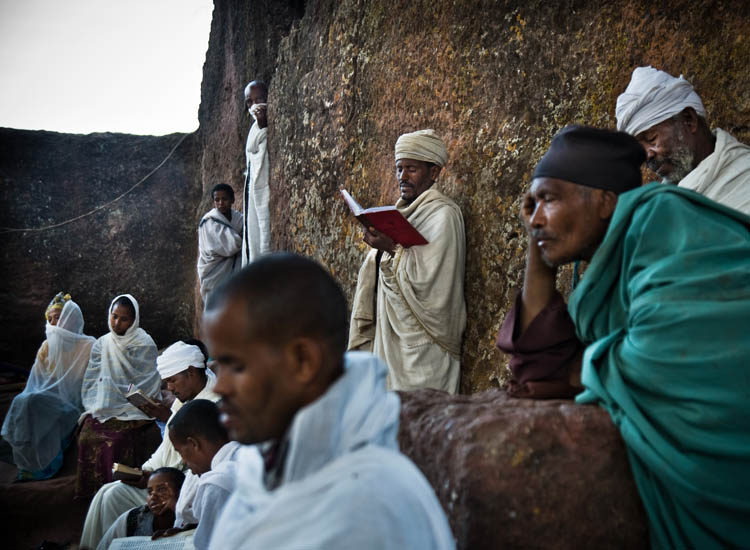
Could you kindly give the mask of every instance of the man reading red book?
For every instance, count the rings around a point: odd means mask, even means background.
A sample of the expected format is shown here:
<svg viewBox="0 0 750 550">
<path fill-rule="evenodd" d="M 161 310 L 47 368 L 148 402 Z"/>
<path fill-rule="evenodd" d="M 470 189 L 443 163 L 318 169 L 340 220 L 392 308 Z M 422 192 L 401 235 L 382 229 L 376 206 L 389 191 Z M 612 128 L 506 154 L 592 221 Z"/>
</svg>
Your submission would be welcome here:
<svg viewBox="0 0 750 550">
<path fill-rule="evenodd" d="M 400 136 L 395 145 L 396 176 L 401 194 L 395 206 L 429 243 L 405 248 L 374 228 L 365 231 L 364 241 L 373 248 L 368 254 L 360 270 L 350 326 L 349 349 L 371 351 L 385 361 L 389 370 L 387 382 L 389 389 L 400 390 L 431 388 L 457 393 L 459 387 L 461 343 L 466 322 L 466 311 L 464 297 L 465 233 L 461 209 L 450 199 L 435 189 L 433 185 L 448 159 L 446 146 L 433 130 L 422 130 Z"/>
</svg>

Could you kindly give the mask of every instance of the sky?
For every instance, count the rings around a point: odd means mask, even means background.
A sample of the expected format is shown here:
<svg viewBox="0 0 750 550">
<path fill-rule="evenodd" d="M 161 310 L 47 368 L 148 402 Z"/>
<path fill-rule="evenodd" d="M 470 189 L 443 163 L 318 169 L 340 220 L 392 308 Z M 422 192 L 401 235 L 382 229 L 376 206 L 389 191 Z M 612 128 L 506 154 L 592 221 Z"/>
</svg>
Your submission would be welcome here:
<svg viewBox="0 0 750 550">
<path fill-rule="evenodd" d="M 197 130 L 202 72 L 208 41 L 213 4 L 212 0 L 0 0 L 0 126 L 5 127 L 74 133 L 109 132 L 156 135 Z"/>
</svg>

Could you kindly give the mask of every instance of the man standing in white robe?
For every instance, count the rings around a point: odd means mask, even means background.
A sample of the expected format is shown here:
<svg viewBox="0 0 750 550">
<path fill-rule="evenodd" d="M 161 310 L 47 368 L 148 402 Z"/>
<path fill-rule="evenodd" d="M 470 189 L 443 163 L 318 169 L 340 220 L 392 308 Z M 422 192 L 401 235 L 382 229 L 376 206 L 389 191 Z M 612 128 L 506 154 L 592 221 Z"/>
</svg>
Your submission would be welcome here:
<svg viewBox="0 0 750 550">
<path fill-rule="evenodd" d="M 662 179 L 662 183 L 671 183 L 697 192 L 709 198 L 746 214 L 750 214 L 750 148 L 719 128 L 711 131 L 706 121 L 706 111 L 700 98 L 689 83 L 682 76 L 675 78 L 667 73 L 648 66 L 635 68 L 626 91 L 618 97 L 616 109 L 617 129 L 634 135 L 647 151 L 647 166 Z"/>
<path fill-rule="evenodd" d="M 269 173 L 269 163 L 267 147 L 267 102 L 268 92 L 266 84 L 261 81 L 252 81 L 245 87 L 244 94 L 246 107 L 253 120 L 246 143 L 246 173 L 243 198 L 244 212 L 244 229 L 242 243 L 242 266 L 246 265 L 270 250 Z"/>
<path fill-rule="evenodd" d="M 409 390 L 431 388 L 457 394 L 460 381 L 461 347 L 466 321 L 466 310 L 464 294 L 465 252 L 465 232 L 461 210 L 453 201 L 432 187 L 448 157 L 444 142 L 431 130 L 422 130 L 400 136 L 395 145 L 396 174 L 401 196 L 395 206 L 429 243 L 405 248 L 372 227 L 365 232 L 364 241 L 372 247 L 359 272 L 350 325 L 349 350 L 371 351 L 388 365 L 388 389 Z"/>
<path fill-rule="evenodd" d="M 244 444 L 263 444 L 263 464 L 239 458 L 236 487 L 214 529 L 209 548 L 217 550 L 248 548 L 368 549 L 405 548 L 414 549 L 451 549 L 456 546 L 444 513 L 431 486 L 413 463 L 399 452 L 397 438 L 400 404 L 398 395 L 385 390 L 386 365 L 370 353 L 346 352 L 348 307 L 342 290 L 322 265 L 294 254 L 271 254 L 255 261 L 224 285 L 203 317 L 210 351 L 221 365 L 215 390 L 221 397 L 222 420 L 231 438 Z"/>
<path fill-rule="evenodd" d="M 146 483 L 151 472 L 163 467 L 171 467 L 183 470 L 186 466 L 170 441 L 168 427 L 165 429 L 163 441 L 150 458 L 141 467 L 144 473 L 141 480 L 134 482 L 115 481 L 103 485 L 95 495 L 89 507 L 84 525 L 80 542 L 80 550 L 95 549 L 106 531 L 121 514 L 135 507 L 145 505 L 147 497 Z M 184 403 L 193 399 L 206 399 L 216 402 L 220 397 L 212 391 L 216 381 L 215 374 L 206 368 L 206 356 L 198 345 L 179 341 L 168 348 L 157 358 L 157 369 L 162 379 L 167 382 L 167 387 L 176 397 L 170 409 L 149 407 L 143 409 L 146 414 L 166 421 L 180 409 Z M 196 492 L 198 476 L 188 476 L 182 488 L 182 493 Z M 189 516 L 184 522 L 189 523 L 193 517 Z"/>
<path fill-rule="evenodd" d="M 197 266 L 201 295 L 205 305 L 211 292 L 232 274 L 241 268 L 240 250 L 242 245 L 243 215 L 231 208 L 235 200 L 233 188 L 226 184 L 216 184 L 212 190 L 212 197 L 215 207 L 201 218 L 198 229 L 199 255 Z"/>
</svg>

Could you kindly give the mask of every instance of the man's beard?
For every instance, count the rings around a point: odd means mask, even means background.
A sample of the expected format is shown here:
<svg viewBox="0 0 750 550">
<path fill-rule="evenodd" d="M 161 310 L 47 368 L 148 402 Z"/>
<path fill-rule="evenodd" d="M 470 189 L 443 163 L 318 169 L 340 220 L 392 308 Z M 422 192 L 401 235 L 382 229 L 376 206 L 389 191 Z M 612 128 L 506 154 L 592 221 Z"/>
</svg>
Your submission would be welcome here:
<svg viewBox="0 0 750 550">
<path fill-rule="evenodd" d="M 653 159 L 647 163 L 649 169 L 656 173 L 660 166 L 667 161 L 673 168 L 672 172 L 662 178 L 661 182 L 665 184 L 677 184 L 693 170 L 694 156 L 693 152 L 687 146 L 682 145 L 671 155 L 667 157 L 658 157 Z"/>
</svg>

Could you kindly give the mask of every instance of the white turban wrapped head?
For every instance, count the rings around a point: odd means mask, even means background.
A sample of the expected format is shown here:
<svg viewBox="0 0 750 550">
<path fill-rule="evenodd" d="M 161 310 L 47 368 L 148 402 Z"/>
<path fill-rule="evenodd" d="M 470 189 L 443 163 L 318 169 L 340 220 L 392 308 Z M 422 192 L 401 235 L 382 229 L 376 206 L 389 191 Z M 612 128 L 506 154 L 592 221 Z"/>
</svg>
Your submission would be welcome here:
<svg viewBox="0 0 750 550">
<path fill-rule="evenodd" d="M 448 159 L 448 155 L 446 147 L 442 139 L 431 129 L 426 129 L 404 134 L 399 137 L 395 145 L 395 160 L 406 159 L 412 159 L 436 164 L 441 167 L 446 166 Z"/>
<path fill-rule="evenodd" d="M 205 359 L 203 354 L 198 346 L 188 344 L 178 341 L 166 349 L 157 359 L 157 369 L 161 378 L 165 379 L 184 371 L 190 366 L 198 368 L 205 368 Z"/>
<path fill-rule="evenodd" d="M 681 112 L 688 107 L 692 107 L 700 117 L 706 118 L 706 111 L 700 98 L 689 82 L 684 79 L 682 75 L 678 78 L 673 77 L 666 72 L 647 66 L 634 69 L 629 86 L 617 99 L 616 108 L 617 129 L 635 136 Z"/>
</svg>

